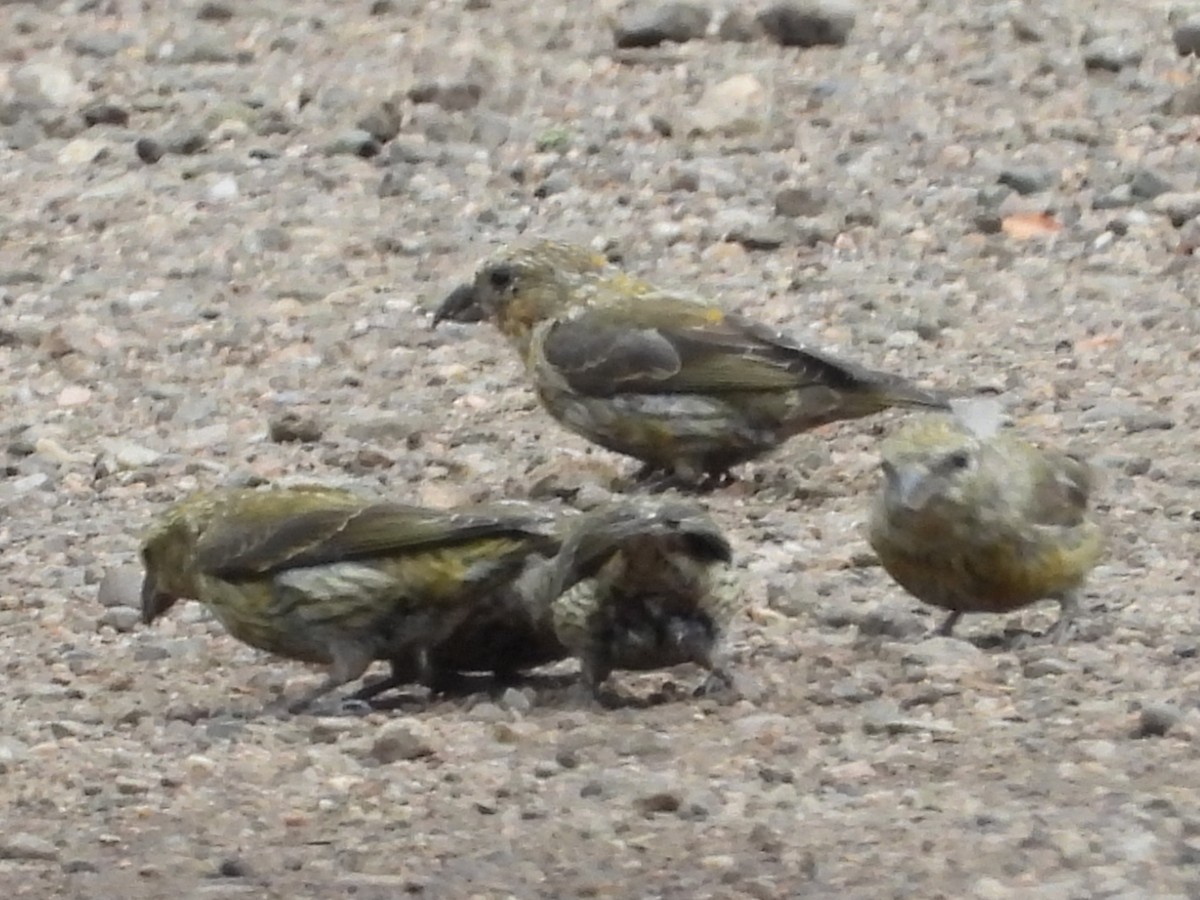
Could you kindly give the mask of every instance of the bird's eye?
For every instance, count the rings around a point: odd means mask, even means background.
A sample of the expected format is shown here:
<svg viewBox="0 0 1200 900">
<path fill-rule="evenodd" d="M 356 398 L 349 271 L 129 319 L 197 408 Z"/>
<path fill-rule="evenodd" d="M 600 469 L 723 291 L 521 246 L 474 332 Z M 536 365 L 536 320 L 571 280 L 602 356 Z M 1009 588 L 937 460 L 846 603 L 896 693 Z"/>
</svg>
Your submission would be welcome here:
<svg viewBox="0 0 1200 900">
<path fill-rule="evenodd" d="M 511 267 L 504 265 L 493 267 L 488 276 L 489 280 L 492 287 L 498 290 L 502 290 L 506 289 L 512 285 L 515 279 L 515 272 Z"/>
<path fill-rule="evenodd" d="M 946 468 L 950 470 L 963 470 L 970 466 L 971 460 L 970 456 L 966 450 L 960 450 L 948 455 L 945 461 Z"/>
</svg>

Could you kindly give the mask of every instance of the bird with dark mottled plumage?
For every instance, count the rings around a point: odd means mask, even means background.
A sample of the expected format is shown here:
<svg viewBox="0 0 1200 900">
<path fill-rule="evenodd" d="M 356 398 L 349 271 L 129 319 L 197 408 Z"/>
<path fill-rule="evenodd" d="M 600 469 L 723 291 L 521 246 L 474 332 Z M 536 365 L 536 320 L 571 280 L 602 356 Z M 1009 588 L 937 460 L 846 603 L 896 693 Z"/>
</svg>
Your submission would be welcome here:
<svg viewBox="0 0 1200 900">
<path fill-rule="evenodd" d="M 1088 513 L 1091 477 L 1088 465 L 1078 457 L 1051 449 L 1041 449 L 972 415 L 966 418 L 924 417 L 907 424 L 882 444 L 883 485 L 874 503 L 868 529 L 868 539 L 890 576 L 918 600 L 951 611 L 936 633 L 948 635 L 963 613 L 1006 613 L 1043 599 L 1058 600 L 1062 614 L 1047 636 L 1057 642 L 1067 638 L 1077 611 L 1079 589 L 1103 553 L 1101 530 Z"/>
<path fill-rule="evenodd" d="M 365 499 L 347 491 L 318 486 L 267 490 L 238 489 L 198 493 L 170 508 L 151 528 L 140 549 L 145 571 L 142 594 L 142 618 L 148 625 L 183 598 L 204 602 L 233 637 L 254 647 L 291 659 L 330 667 L 326 679 L 288 708 L 299 712 L 338 687 L 360 678 L 374 660 L 395 661 L 393 677 L 363 688 L 355 697 L 364 700 L 393 685 L 408 669 L 428 670 L 428 654 L 474 611 L 479 612 L 509 601 L 502 597 L 522 577 L 531 561 L 553 554 L 559 548 L 555 520 L 530 505 L 509 503 L 443 511 Z"/>
<path fill-rule="evenodd" d="M 805 348 L 788 336 L 706 302 L 657 288 L 610 265 L 603 256 L 572 244 L 542 241 L 498 252 L 480 267 L 470 288 L 460 287 L 445 300 L 433 321 L 491 319 L 519 353 L 543 407 L 565 427 L 606 448 L 641 460 L 641 478 L 663 474 L 687 484 L 715 484 L 728 477 L 729 468 L 768 452 L 795 435 L 834 421 L 865 416 L 893 407 L 948 408 L 946 395 L 921 388 L 898 376 L 882 373 Z"/>
<path fill-rule="evenodd" d="M 718 690 L 731 687 L 725 645 L 730 624 L 744 605 L 729 568 L 733 549 L 720 529 L 702 509 L 690 503 L 644 500 L 615 503 L 588 513 L 571 527 L 543 582 L 542 596 L 549 598 L 550 616 L 557 639 L 581 662 L 583 684 L 598 699 L 611 673 L 618 670 L 647 671 L 694 663 L 710 672 L 704 690 Z"/>
</svg>

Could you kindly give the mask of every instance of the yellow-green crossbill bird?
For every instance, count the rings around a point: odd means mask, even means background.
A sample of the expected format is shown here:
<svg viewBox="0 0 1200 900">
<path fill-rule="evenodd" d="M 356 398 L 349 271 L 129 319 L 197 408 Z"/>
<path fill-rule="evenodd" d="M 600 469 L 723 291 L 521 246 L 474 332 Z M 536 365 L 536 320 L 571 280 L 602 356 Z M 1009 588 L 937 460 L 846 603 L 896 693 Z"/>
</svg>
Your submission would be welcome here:
<svg viewBox="0 0 1200 900">
<path fill-rule="evenodd" d="M 554 629 L 561 643 L 581 662 L 583 683 L 597 699 L 613 670 L 645 671 L 694 662 L 710 672 L 703 690 L 728 688 L 732 685 L 726 663 L 725 640 L 730 624 L 743 603 L 728 570 L 733 551 L 726 537 L 701 508 L 682 502 L 619 502 L 587 514 L 569 532 L 544 581 Z"/>
<path fill-rule="evenodd" d="M 149 624 L 182 598 L 205 603 L 235 639 L 280 656 L 330 667 L 322 683 L 289 707 L 298 712 L 325 694 L 362 676 L 374 660 L 394 661 L 401 671 L 417 658 L 419 670 L 427 667 L 428 650 L 446 638 L 474 608 L 497 602 L 496 596 L 520 576 L 531 556 L 552 554 L 560 546 L 548 516 L 522 503 L 440 510 L 367 500 L 347 491 L 316 486 L 265 490 L 235 489 L 193 495 L 167 511 L 148 533 L 140 550 L 145 569 L 141 617 Z M 364 688 L 356 697 L 364 699 L 395 682 L 391 679 Z"/>
<path fill-rule="evenodd" d="M 927 416 L 907 424 L 882 444 L 883 487 L 875 502 L 868 528 L 868 539 L 890 576 L 920 601 L 951 611 L 936 633 L 948 635 L 964 612 L 1005 613 L 1045 598 L 1058 600 L 1062 614 L 1047 636 L 1058 643 L 1067 637 L 1077 609 L 1077 592 L 1101 556 L 1103 543 L 1099 526 L 1087 516 L 1091 479 L 1088 465 L 1076 456 L 1034 446 L 982 419 Z"/>
<path fill-rule="evenodd" d="M 570 244 L 542 241 L 498 253 L 481 265 L 470 288 L 460 287 L 445 300 L 433 319 L 473 320 L 481 313 L 497 325 L 520 355 L 544 408 L 565 427 L 600 445 L 644 462 L 640 478 L 662 473 L 685 482 L 719 483 L 733 466 L 762 455 L 797 434 L 833 421 L 863 417 L 891 407 L 948 408 L 946 396 L 919 388 L 903 378 L 878 372 L 805 348 L 790 337 L 708 303 L 657 288 L 608 264 L 603 256 Z"/>
</svg>

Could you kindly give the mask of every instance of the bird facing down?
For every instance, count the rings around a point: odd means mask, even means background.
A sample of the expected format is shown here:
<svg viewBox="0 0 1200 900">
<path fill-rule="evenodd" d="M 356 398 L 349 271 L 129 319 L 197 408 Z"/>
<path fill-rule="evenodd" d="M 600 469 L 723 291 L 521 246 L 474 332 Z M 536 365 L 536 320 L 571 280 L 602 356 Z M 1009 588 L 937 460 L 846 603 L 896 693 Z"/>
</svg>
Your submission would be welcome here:
<svg viewBox="0 0 1200 900">
<path fill-rule="evenodd" d="M 1067 638 L 1076 613 L 1078 590 L 1101 556 L 1103 543 L 1099 526 L 1087 516 L 1091 479 L 1088 465 L 1077 457 L 1050 449 L 1039 449 L 1013 435 L 951 417 L 928 416 L 906 424 L 882 446 L 883 485 L 875 500 L 868 528 L 869 541 L 892 579 L 921 601 L 951 611 L 937 632 L 947 635 L 964 612 L 1005 613 L 1045 598 L 1058 600 L 1062 614 L 1047 636 L 1057 642 Z"/>
<path fill-rule="evenodd" d="M 296 713 L 331 691 L 362 676 L 374 660 L 394 661 L 396 669 L 427 668 L 428 653 L 475 609 L 500 601 L 496 598 L 520 576 L 530 559 L 553 554 L 560 546 L 548 516 L 523 504 L 500 504 L 453 510 L 435 510 L 363 499 L 347 491 L 313 486 L 264 490 L 237 489 L 194 494 L 168 510 L 151 528 L 140 549 L 145 571 L 142 593 L 142 620 L 149 625 L 182 598 L 206 604 L 234 639 L 284 657 L 330 667 L 326 679 L 288 708 Z M 364 699 L 396 682 L 391 678 L 363 689 L 356 697 Z"/>
<path fill-rule="evenodd" d="M 725 661 L 724 645 L 729 625 L 743 604 L 726 568 L 732 558 L 731 545 L 715 523 L 698 506 L 677 502 L 619 502 L 586 514 L 569 532 L 549 571 L 541 596 L 549 599 L 551 620 L 558 639 L 580 661 L 584 686 L 599 699 L 604 684 L 614 670 L 646 671 L 693 662 L 710 672 L 704 689 L 724 689 L 732 685 Z"/>
<path fill-rule="evenodd" d="M 795 435 L 834 421 L 862 417 L 893 407 L 949 408 L 946 395 L 920 388 L 901 377 L 874 371 L 804 347 L 788 336 L 702 300 L 657 288 L 608 264 L 603 256 L 570 244 L 540 240 L 530 245 L 501 251 L 481 265 L 470 288 L 461 286 L 444 301 L 433 321 L 491 319 L 520 355 L 543 407 L 565 427 L 610 450 L 636 458 L 644 464 L 640 477 L 663 474 L 686 483 L 721 483 L 731 468 L 768 452 Z"/>
</svg>

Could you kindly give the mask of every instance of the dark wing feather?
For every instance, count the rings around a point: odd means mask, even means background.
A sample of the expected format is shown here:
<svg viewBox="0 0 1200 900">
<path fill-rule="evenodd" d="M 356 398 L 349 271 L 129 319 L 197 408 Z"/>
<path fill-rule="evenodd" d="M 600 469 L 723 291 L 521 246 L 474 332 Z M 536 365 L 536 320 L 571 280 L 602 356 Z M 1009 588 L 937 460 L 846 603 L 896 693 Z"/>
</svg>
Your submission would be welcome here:
<svg viewBox="0 0 1200 900">
<path fill-rule="evenodd" d="M 787 337 L 743 318 L 692 304 L 662 304 L 650 296 L 620 309 L 594 308 L 548 325 L 541 344 L 546 361 L 564 378 L 572 390 L 584 395 L 607 396 L 623 393 L 712 393 L 779 390 L 804 385 L 822 384 L 835 389 L 849 389 L 873 380 L 867 370 L 812 352 Z"/>
<path fill-rule="evenodd" d="M 197 546 L 197 559 L 200 569 L 218 577 L 233 579 L 276 572 L 288 568 L 313 566 L 451 545 L 489 537 L 524 535 L 554 550 L 553 542 L 531 517 L 445 512 L 389 503 L 377 503 L 354 509 L 315 509 L 287 516 L 266 529 L 253 523 L 225 523 Z"/>
<path fill-rule="evenodd" d="M 1030 521 L 1044 525 L 1077 526 L 1084 521 L 1092 485 L 1091 471 L 1087 463 L 1075 456 L 1047 451 L 1042 451 L 1049 454 L 1033 486 L 1029 513 Z"/>
<path fill-rule="evenodd" d="M 674 535 L 681 537 L 694 557 L 710 562 L 731 562 L 732 547 L 720 529 L 704 514 L 684 505 L 667 503 L 653 508 L 631 503 L 616 505 L 602 512 L 590 514 L 583 524 L 578 526 L 567 541 L 561 557 L 565 564 L 562 571 L 564 579 L 563 590 L 586 578 L 594 577 L 616 552 L 636 541 L 668 537 Z"/>
</svg>

